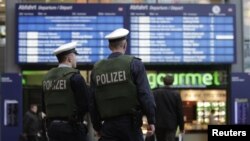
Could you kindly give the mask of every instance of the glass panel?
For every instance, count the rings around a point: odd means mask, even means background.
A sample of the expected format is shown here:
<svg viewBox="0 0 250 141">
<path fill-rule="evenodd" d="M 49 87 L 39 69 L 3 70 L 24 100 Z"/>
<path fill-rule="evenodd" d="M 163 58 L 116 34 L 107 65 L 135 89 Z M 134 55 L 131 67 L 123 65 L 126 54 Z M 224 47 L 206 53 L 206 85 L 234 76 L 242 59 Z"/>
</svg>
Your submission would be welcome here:
<svg viewBox="0 0 250 141">
<path fill-rule="evenodd" d="M 226 99 L 227 95 L 225 90 L 181 90 L 181 96 L 183 103 L 183 108 L 185 123 L 185 130 L 206 130 L 208 124 L 217 124 L 222 125 L 226 123 Z M 213 110 L 214 112 L 212 117 L 211 115 L 211 111 Z M 213 121 L 210 120 L 213 119 Z"/>
<path fill-rule="evenodd" d="M 4 47 L 6 44 L 6 26 L 4 25 L 0 25 L 0 47 Z"/>
<path fill-rule="evenodd" d="M 243 16 L 244 28 L 244 52 L 243 50 L 244 54 L 244 71 L 246 72 L 250 72 L 250 0 L 244 0 L 243 3 L 243 14 L 244 18 Z"/>
</svg>

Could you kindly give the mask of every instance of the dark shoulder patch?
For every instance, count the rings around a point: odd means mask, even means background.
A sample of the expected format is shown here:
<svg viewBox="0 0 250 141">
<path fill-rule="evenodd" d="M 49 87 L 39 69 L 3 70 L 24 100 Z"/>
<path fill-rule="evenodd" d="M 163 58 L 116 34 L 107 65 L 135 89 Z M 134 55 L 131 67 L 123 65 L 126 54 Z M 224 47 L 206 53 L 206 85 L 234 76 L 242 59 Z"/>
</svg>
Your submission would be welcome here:
<svg viewBox="0 0 250 141">
<path fill-rule="evenodd" d="M 77 69 L 74 69 L 72 68 L 70 69 L 64 73 L 64 76 L 68 75 L 74 73 L 72 74 L 79 73 L 81 72 Z"/>
<path fill-rule="evenodd" d="M 93 68 L 96 68 L 99 64 L 103 63 L 106 59 L 101 59 L 103 60 L 100 60 L 95 63 Z"/>
<path fill-rule="evenodd" d="M 143 59 L 136 57 L 134 57 L 134 58 L 134 59 L 141 60 Z"/>
</svg>

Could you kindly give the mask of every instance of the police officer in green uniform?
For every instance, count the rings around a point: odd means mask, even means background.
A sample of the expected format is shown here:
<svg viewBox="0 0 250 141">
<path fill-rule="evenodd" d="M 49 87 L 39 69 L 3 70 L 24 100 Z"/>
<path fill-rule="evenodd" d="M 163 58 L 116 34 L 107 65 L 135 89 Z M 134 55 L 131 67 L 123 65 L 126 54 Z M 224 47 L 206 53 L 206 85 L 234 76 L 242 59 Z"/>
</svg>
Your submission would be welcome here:
<svg viewBox="0 0 250 141">
<path fill-rule="evenodd" d="M 79 70 L 75 69 L 77 65 L 76 56 L 77 53 L 75 49 L 77 42 L 70 42 L 72 43 L 65 44 L 54 50 L 54 54 L 57 58 L 59 62 L 59 66 L 50 70 L 45 76 L 43 82 L 43 102 L 44 112 L 46 113 L 48 121 L 48 134 L 50 141 L 85 141 L 86 137 L 87 129 L 83 123 L 84 116 L 88 110 L 88 88 L 83 77 L 80 75 Z"/>
<path fill-rule="evenodd" d="M 92 92 L 90 100 L 90 112 L 93 126 L 97 133 L 100 137 L 100 141 L 143 141 L 143 137 L 141 129 L 142 123 L 142 116 L 144 113 L 147 117 L 148 123 L 148 131 L 147 135 L 153 135 L 155 128 L 154 126 L 155 122 L 155 105 L 151 93 L 144 66 L 140 59 L 125 54 L 127 46 L 126 36 L 128 35 L 129 31 L 123 28 L 120 28 L 104 37 L 109 40 L 109 47 L 112 52 L 107 59 L 103 59 L 95 64 L 91 76 L 91 88 Z"/>
</svg>

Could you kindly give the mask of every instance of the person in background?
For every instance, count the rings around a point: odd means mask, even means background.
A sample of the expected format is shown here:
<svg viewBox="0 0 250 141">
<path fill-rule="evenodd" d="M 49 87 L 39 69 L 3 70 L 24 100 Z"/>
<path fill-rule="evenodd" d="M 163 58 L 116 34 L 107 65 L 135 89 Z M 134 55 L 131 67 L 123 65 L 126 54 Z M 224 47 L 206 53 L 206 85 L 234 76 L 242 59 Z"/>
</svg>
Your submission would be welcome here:
<svg viewBox="0 0 250 141">
<path fill-rule="evenodd" d="M 214 119 L 216 119 L 215 112 L 215 110 L 213 109 L 211 109 L 210 114 L 208 118 L 209 118 L 209 124 L 212 125 L 217 125 L 218 123 L 218 121 Z"/>
<path fill-rule="evenodd" d="M 156 137 L 157 141 L 175 141 L 175 137 L 177 128 L 179 125 L 180 132 L 184 133 L 184 123 L 183 110 L 181 97 L 179 91 L 174 90 L 169 87 L 173 84 L 174 79 L 172 75 L 167 74 L 163 81 L 165 85 L 165 86 L 154 90 L 153 93 L 155 99 L 156 107 Z"/>
<path fill-rule="evenodd" d="M 41 136 L 41 129 L 42 131 L 41 124 L 41 118 L 39 118 L 37 111 L 38 111 L 38 107 L 37 104 L 31 104 L 28 111 L 25 113 L 23 123 L 23 131 L 24 129 L 23 134 L 24 132 L 23 136 L 28 140 L 26 141 L 38 141 Z"/>
<path fill-rule="evenodd" d="M 112 52 L 107 58 L 100 61 L 95 64 L 91 75 L 91 86 L 92 92 L 90 104 L 90 113 L 94 129 L 100 137 L 100 141 L 143 141 L 143 136 L 141 128 L 142 124 L 142 118 L 143 112 L 146 116 L 148 121 L 148 131 L 147 135 L 150 136 L 154 133 L 155 127 L 155 104 L 150 89 L 145 69 L 143 64 L 140 59 L 125 54 L 127 47 L 127 42 L 126 37 L 129 32 L 127 29 L 119 28 L 104 37 L 109 40 L 109 48 Z"/>
<path fill-rule="evenodd" d="M 77 65 L 76 55 L 78 54 L 75 49 L 77 45 L 76 41 L 62 45 L 53 51 L 57 58 L 59 63 L 58 67 L 50 69 L 44 77 L 43 82 L 43 109 L 46 114 L 49 140 L 52 141 L 86 141 L 87 129 L 83 123 L 83 119 L 85 115 L 88 111 L 88 95 L 89 91 L 84 79 L 80 74 L 79 70 L 75 69 Z"/>
</svg>

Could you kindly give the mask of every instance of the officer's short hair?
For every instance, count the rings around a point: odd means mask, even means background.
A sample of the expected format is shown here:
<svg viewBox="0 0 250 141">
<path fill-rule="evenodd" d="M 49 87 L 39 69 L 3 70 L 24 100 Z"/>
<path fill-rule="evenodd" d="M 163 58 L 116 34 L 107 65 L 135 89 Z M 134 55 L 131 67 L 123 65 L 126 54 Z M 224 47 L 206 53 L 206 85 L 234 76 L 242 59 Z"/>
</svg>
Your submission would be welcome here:
<svg viewBox="0 0 250 141">
<path fill-rule="evenodd" d="M 172 85 L 174 81 L 174 79 L 173 75 L 168 74 L 164 77 L 163 81 L 165 85 Z"/>
<path fill-rule="evenodd" d="M 57 57 L 59 63 L 61 63 L 65 61 L 66 61 L 67 57 L 66 55 L 59 55 L 55 56 Z"/>
<path fill-rule="evenodd" d="M 125 39 L 124 40 L 120 40 L 109 42 L 111 48 L 118 48 L 119 46 L 123 46 L 123 42 Z"/>
</svg>

